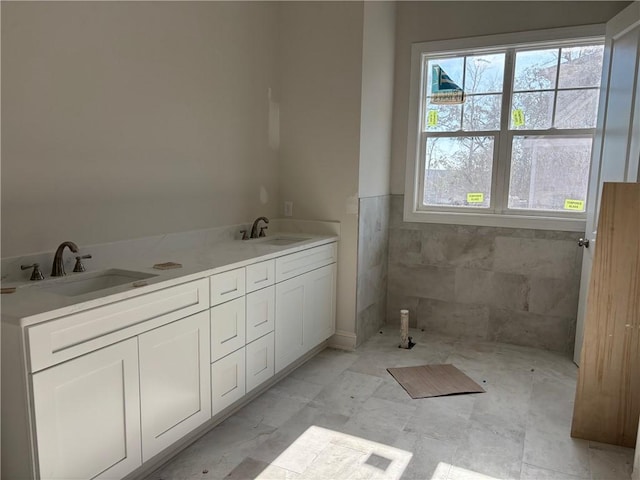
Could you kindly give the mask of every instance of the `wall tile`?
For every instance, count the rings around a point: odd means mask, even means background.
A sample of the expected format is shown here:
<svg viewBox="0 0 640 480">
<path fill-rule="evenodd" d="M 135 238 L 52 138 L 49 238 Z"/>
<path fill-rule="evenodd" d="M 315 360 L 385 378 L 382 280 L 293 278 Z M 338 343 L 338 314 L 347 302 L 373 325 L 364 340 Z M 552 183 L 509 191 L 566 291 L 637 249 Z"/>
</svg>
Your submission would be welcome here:
<svg viewBox="0 0 640 480">
<path fill-rule="evenodd" d="M 572 242 L 558 240 L 513 238 L 509 237 L 495 237 L 495 254 L 493 268 L 496 271 L 526 275 L 544 276 L 554 278 L 569 278 L 573 277 L 581 264 L 581 252 L 578 246 Z"/>
<path fill-rule="evenodd" d="M 389 257 L 394 259 L 395 262 L 410 264 L 418 264 L 422 263 L 422 257 L 421 253 L 422 243 L 422 233 L 420 230 L 398 229 L 391 229 L 389 232 Z"/>
<path fill-rule="evenodd" d="M 454 286 L 455 284 L 455 269 L 446 267 L 442 267 L 427 265 L 415 265 L 391 264 L 389 267 L 389 288 L 395 291 L 401 291 L 404 295 L 443 300 L 448 301 L 453 301 L 455 294 Z"/>
<path fill-rule="evenodd" d="M 491 305 L 500 308 L 504 308 L 517 311 L 529 311 L 529 299 L 530 287 L 528 277 L 522 275 L 498 272 L 494 272 L 492 280 L 492 286 Z"/>
<path fill-rule="evenodd" d="M 511 310 L 496 308 L 491 308 L 490 314 L 488 339 L 500 342 L 533 347 L 562 352 L 572 352 L 574 331 L 571 324 L 575 325 L 575 318 L 566 318 L 535 314 L 528 312 L 516 312 Z"/>
<path fill-rule="evenodd" d="M 356 309 L 356 326 L 357 344 L 361 343 L 378 330 L 381 325 L 385 323 L 387 307 L 387 290 L 389 246 L 389 228 L 391 201 L 390 196 L 360 198 L 359 206 L 357 288 Z"/>
<path fill-rule="evenodd" d="M 423 231 L 422 246 L 422 263 L 429 265 L 446 265 L 471 268 L 490 269 L 493 263 L 494 247 L 494 238 L 490 235 L 477 235 L 467 232 L 462 233 L 454 226 L 446 226 L 446 228 L 433 228 Z"/>
<path fill-rule="evenodd" d="M 430 299 L 421 298 L 418 303 L 417 320 L 417 328 L 424 328 L 426 332 L 435 332 L 458 337 L 486 339 L 488 334 L 489 320 L 489 307 L 484 305 L 461 304 Z"/>
<path fill-rule="evenodd" d="M 458 303 L 469 304 L 490 304 L 493 296 L 493 280 L 494 272 L 486 270 L 471 269 L 465 268 L 458 268 L 455 272 L 455 301 Z"/>
<path fill-rule="evenodd" d="M 482 337 L 481 325 L 486 324 L 485 334 L 500 341 L 570 353 L 573 347 L 582 255 L 576 244 L 579 233 L 555 231 L 402 222 L 403 196 L 394 194 L 391 198 L 388 264 L 387 319 L 396 322 L 400 308 L 410 308 L 410 325 L 415 326 L 428 325 L 436 331 L 456 335 Z M 475 323 L 468 316 L 479 315 Z"/>
</svg>

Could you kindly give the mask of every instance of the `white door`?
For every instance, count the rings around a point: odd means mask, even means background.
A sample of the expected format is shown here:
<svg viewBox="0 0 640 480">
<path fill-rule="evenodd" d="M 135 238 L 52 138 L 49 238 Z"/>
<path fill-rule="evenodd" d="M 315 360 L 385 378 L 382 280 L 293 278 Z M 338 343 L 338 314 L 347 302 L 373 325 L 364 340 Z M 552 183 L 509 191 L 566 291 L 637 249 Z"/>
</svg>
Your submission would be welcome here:
<svg viewBox="0 0 640 480">
<path fill-rule="evenodd" d="M 211 418 L 211 405 L 209 311 L 205 311 L 139 335 L 140 393 L 143 461 L 146 461 Z"/>
<path fill-rule="evenodd" d="M 574 356 L 574 363 L 579 364 L 583 340 L 583 329 L 589 281 L 593 260 L 593 245 L 596 240 L 596 233 L 602 187 L 604 182 L 639 182 L 638 171 L 640 160 L 640 82 L 637 77 L 640 58 L 640 2 L 635 2 L 607 23 L 599 110 L 592 157 L 592 167 L 587 204 L 586 238 L 589 246 L 584 248 Z"/>
<path fill-rule="evenodd" d="M 104 348 L 37 373 L 33 375 L 33 390 L 40 479 L 119 479 L 141 465 L 140 417 L 137 339 L 133 338 Z"/>
<path fill-rule="evenodd" d="M 307 310 L 305 306 L 307 285 L 305 280 L 306 274 L 281 282 L 276 285 L 275 344 L 275 373 L 277 373 L 297 359 L 304 353 L 303 334 L 303 326 L 304 316 Z"/>
<path fill-rule="evenodd" d="M 307 351 L 324 341 L 334 333 L 335 317 L 336 265 L 332 264 L 313 271 L 308 274 L 308 298 L 307 305 L 309 310 L 305 316 L 303 326 L 305 351 Z"/>
</svg>

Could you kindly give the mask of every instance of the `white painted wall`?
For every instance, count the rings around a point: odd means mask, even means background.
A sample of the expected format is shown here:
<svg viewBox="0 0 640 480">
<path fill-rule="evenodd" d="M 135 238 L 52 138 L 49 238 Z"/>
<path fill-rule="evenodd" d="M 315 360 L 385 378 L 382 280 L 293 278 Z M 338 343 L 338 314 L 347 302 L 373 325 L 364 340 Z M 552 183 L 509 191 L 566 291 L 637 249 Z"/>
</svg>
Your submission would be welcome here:
<svg viewBox="0 0 640 480">
<path fill-rule="evenodd" d="M 277 153 L 268 147 L 267 128 L 268 107 L 267 90 L 276 83 L 277 5 L 267 2 L 2 2 L 2 257 L 54 249 L 61 241 L 72 240 L 81 245 L 244 222 L 263 214 L 269 216 L 277 213 Z M 260 186 L 265 188 L 269 198 L 265 205 L 260 200 Z"/>
<path fill-rule="evenodd" d="M 391 194 L 404 194 L 405 170 L 407 135 L 411 43 L 415 42 L 441 40 L 577 25 L 604 23 L 625 7 L 630 2 L 602 1 L 576 2 L 566 1 L 551 2 L 543 1 L 496 1 L 492 2 L 478 1 L 426 2 L 398 2 L 396 29 L 396 54 L 394 90 L 392 156 L 391 173 Z"/>
<path fill-rule="evenodd" d="M 389 194 L 390 178 L 390 167 L 393 96 L 393 81 L 395 46 L 395 2 L 366 2 L 364 6 L 362 63 L 362 88 L 360 138 L 359 183 L 359 197 L 371 197 Z"/>
<path fill-rule="evenodd" d="M 341 222 L 337 295 L 337 329 L 351 335 L 355 332 L 357 244 L 357 218 L 362 74 L 363 4 L 352 2 L 284 2 L 280 6 L 279 42 L 280 102 L 280 148 L 279 183 L 281 200 L 293 201 L 293 218 L 321 220 L 337 220 Z"/>
</svg>

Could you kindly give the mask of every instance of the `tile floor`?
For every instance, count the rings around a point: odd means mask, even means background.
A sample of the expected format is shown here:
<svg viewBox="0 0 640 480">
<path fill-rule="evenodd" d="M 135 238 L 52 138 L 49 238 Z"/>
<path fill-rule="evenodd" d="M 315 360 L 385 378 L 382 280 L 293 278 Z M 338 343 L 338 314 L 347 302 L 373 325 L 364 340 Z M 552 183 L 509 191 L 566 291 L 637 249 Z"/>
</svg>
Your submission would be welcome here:
<svg viewBox="0 0 640 480">
<path fill-rule="evenodd" d="M 630 479 L 634 450 L 570 438 L 569 434 L 577 370 L 569 358 L 554 353 L 492 342 L 472 342 L 412 331 L 417 346 L 410 350 L 398 350 L 396 329 L 386 328 L 354 352 L 326 349 L 217 427 L 150 476 L 146 480 L 219 479 L 364 479 L 484 480 L 499 479 L 541 480 L 546 479 Z M 487 393 L 413 400 L 386 371 L 387 367 L 417 365 L 427 363 L 452 363 L 484 387 Z"/>
</svg>

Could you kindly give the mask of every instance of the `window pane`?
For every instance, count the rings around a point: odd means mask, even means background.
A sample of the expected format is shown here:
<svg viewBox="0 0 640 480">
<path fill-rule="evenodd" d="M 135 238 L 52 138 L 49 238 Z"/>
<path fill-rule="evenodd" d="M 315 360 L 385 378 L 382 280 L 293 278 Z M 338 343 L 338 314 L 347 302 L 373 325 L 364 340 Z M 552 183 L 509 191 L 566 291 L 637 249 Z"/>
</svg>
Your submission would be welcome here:
<svg viewBox="0 0 640 480">
<path fill-rule="evenodd" d="M 575 212 L 584 212 L 586 199 L 592 141 L 590 137 L 564 137 L 538 136 L 532 137 L 516 136 L 513 141 L 508 208 Z"/>
<path fill-rule="evenodd" d="M 423 204 L 427 206 L 458 206 L 488 208 L 490 204 L 494 143 L 494 138 L 490 136 L 470 136 L 468 137 L 449 137 L 427 138 L 425 152 L 424 191 Z"/>
<path fill-rule="evenodd" d="M 424 131 L 437 132 L 450 132 L 460 130 L 462 110 L 461 105 L 433 104 L 427 101 L 427 107 L 425 113 L 425 117 L 423 121 Z"/>
<path fill-rule="evenodd" d="M 571 90 L 559 91 L 557 100 L 555 122 L 555 127 L 568 129 L 573 128 L 595 128 L 598 105 L 599 90 L 595 89 L 590 89 L 586 90 Z"/>
<path fill-rule="evenodd" d="M 505 53 L 500 54 L 480 55 L 470 56 L 466 58 L 466 67 L 464 89 L 465 93 L 469 94 L 478 93 L 487 93 L 502 92 L 503 85 Z"/>
<path fill-rule="evenodd" d="M 566 48 L 561 49 L 561 57 L 559 79 L 559 88 L 590 87 L 596 87 L 600 85 L 601 79 L 604 45 L 597 45 L 595 46 L 585 46 Z"/>
<path fill-rule="evenodd" d="M 463 129 L 467 131 L 475 131 L 500 130 L 501 100 L 501 94 L 496 95 L 473 95 L 467 96 L 464 104 L 463 117 Z"/>
<path fill-rule="evenodd" d="M 515 93 L 513 96 L 512 109 L 512 113 L 510 121 L 511 129 L 546 129 L 551 127 L 554 93 L 552 92 L 531 92 L 529 93 Z"/>
<path fill-rule="evenodd" d="M 557 67 L 558 49 L 546 49 L 544 50 L 526 51 L 516 52 L 516 58 L 514 80 L 514 91 L 551 89 L 555 88 Z"/>
</svg>

